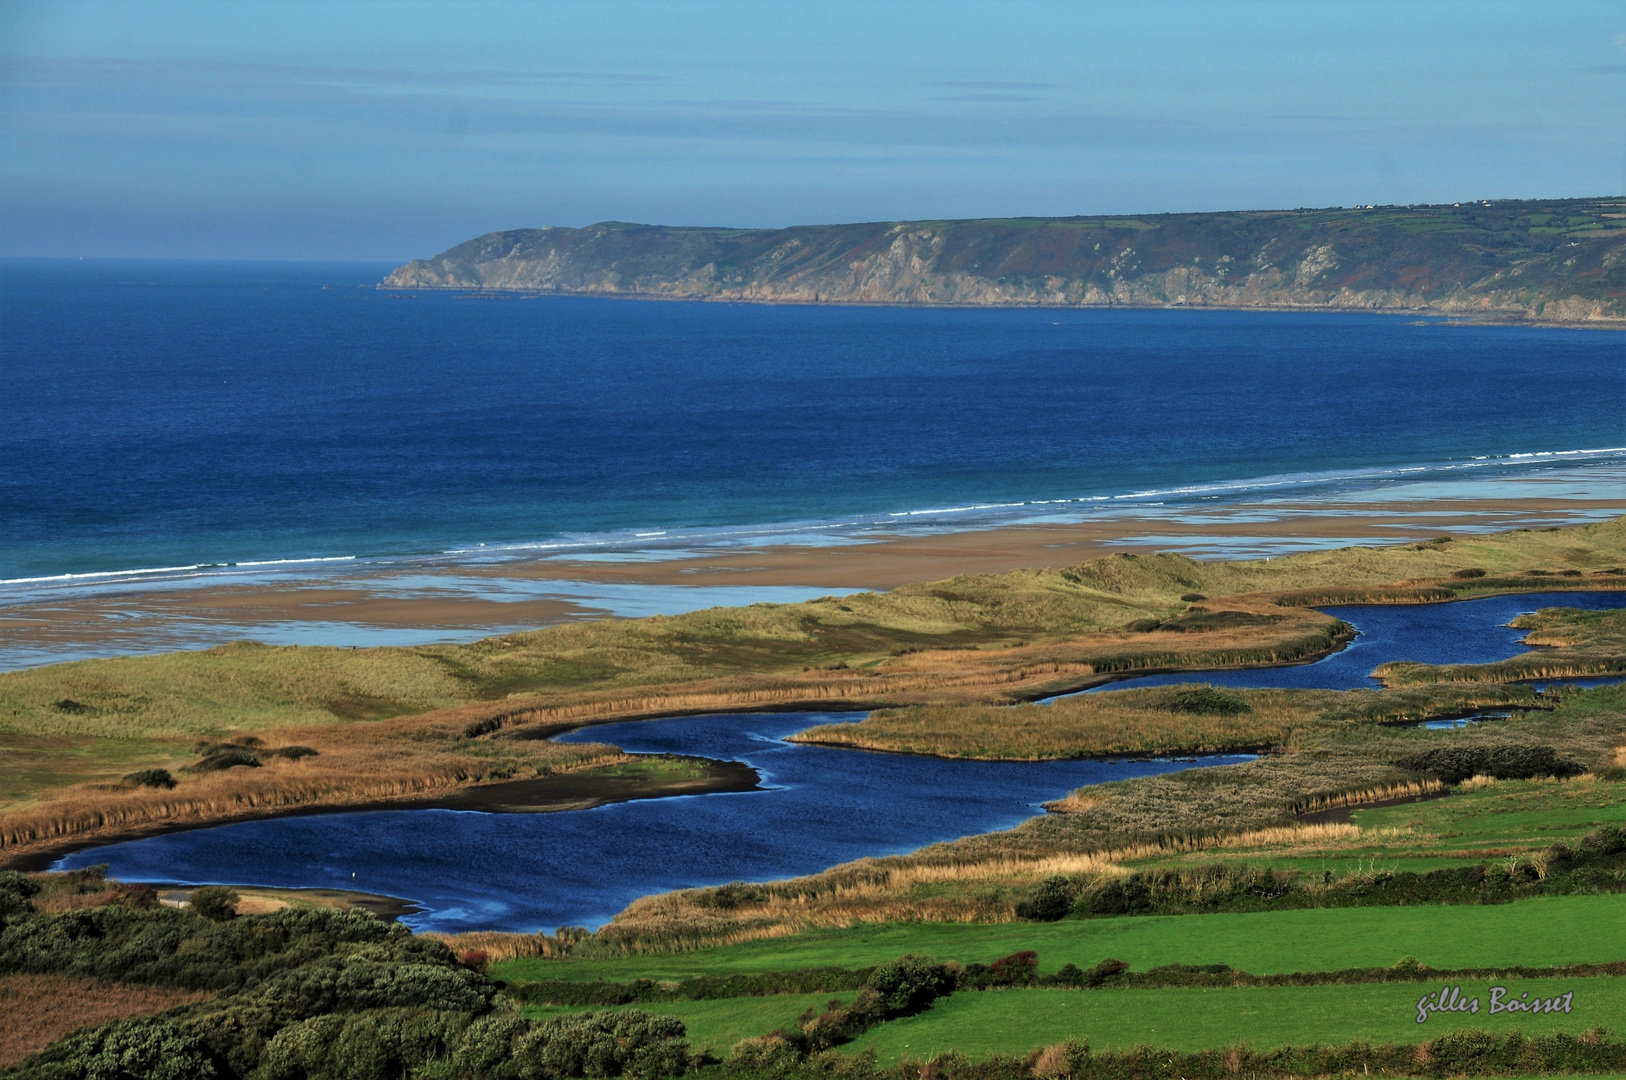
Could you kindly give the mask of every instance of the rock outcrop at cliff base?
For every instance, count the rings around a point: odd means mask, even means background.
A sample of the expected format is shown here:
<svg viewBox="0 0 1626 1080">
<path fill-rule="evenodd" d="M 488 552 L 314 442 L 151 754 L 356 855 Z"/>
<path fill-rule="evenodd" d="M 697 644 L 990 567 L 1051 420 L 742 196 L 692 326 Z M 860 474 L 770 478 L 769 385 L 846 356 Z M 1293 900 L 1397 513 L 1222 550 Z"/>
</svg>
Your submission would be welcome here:
<svg viewBox="0 0 1626 1080">
<path fill-rule="evenodd" d="M 480 290 L 769 302 L 1088 307 L 1209 307 L 1407 311 L 1568 323 L 1626 322 L 1626 199 L 1586 199 L 1344 209 L 850 224 L 769 229 L 688 228 L 607 222 L 580 228 L 551 227 L 491 233 L 394 270 L 381 284 L 386 288 Z"/>
</svg>

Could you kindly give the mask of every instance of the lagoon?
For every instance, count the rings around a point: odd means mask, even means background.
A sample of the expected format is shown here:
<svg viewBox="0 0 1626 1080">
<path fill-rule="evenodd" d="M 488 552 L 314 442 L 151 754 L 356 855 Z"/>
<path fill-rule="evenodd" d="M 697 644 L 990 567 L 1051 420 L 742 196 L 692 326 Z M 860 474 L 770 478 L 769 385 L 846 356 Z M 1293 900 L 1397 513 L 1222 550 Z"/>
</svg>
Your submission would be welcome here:
<svg viewBox="0 0 1626 1080">
<path fill-rule="evenodd" d="M 567 741 L 610 742 L 634 753 L 674 753 L 746 762 L 760 772 L 761 790 L 629 802 L 559 813 L 507 814 L 445 810 L 376 811 L 274 819 L 175 833 L 76 852 L 56 864 L 62 870 L 108 862 L 111 875 L 126 881 L 225 882 L 263 886 L 347 888 L 410 899 L 423 909 L 402 919 L 416 930 L 552 930 L 563 925 L 599 926 L 637 897 L 663 891 L 740 880 L 758 881 L 814 873 L 850 859 L 912 851 L 929 843 L 1015 826 L 1079 785 L 1249 760 L 1247 756 L 1216 756 L 1194 761 L 1076 761 L 1025 763 L 953 761 L 793 744 L 783 738 L 813 725 L 858 719 L 852 713 L 724 714 L 600 725 L 565 735 Z"/>
</svg>

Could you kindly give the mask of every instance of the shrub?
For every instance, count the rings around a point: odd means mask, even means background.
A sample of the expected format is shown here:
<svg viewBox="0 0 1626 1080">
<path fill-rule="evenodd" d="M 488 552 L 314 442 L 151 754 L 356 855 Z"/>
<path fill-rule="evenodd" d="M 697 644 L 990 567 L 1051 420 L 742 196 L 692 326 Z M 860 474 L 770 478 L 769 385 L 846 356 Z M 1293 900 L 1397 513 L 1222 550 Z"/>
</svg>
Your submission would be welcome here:
<svg viewBox="0 0 1626 1080">
<path fill-rule="evenodd" d="M 186 768 L 189 771 L 202 773 L 225 770 L 236 767 L 261 767 L 262 763 L 254 750 L 241 746 L 224 745 L 209 749 L 201 760 Z"/>
<path fill-rule="evenodd" d="M 1031 896 L 1016 904 L 1015 913 L 1018 917 L 1035 921 L 1055 921 L 1064 918 L 1071 909 L 1073 897 L 1073 884 L 1069 878 L 1058 875 L 1043 879 Z"/>
<path fill-rule="evenodd" d="M 1095 965 L 1085 976 L 1084 985 L 1093 988 L 1103 985 L 1123 975 L 1129 968 L 1129 963 L 1120 960 L 1108 958 Z"/>
<path fill-rule="evenodd" d="M 31 899 L 41 891 L 41 886 L 22 873 L 14 870 L 0 871 L 0 929 L 3 929 L 9 920 L 33 912 Z"/>
<path fill-rule="evenodd" d="M 1208 599 L 1205 595 L 1200 593 L 1192 592 L 1181 595 L 1180 599 L 1184 602 L 1190 603 L 1202 601 Z"/>
<path fill-rule="evenodd" d="M 167 770 L 159 768 L 136 771 L 123 777 L 123 782 L 136 786 L 141 786 L 168 789 L 176 787 L 176 782 Z"/>
<path fill-rule="evenodd" d="M 1037 952 L 1030 950 L 1023 950 L 997 960 L 991 965 L 990 972 L 992 985 L 1026 985 L 1032 982 L 1037 975 L 1038 961 Z"/>
<path fill-rule="evenodd" d="M 1182 690 L 1172 695 L 1163 706 L 1168 711 L 1205 715 L 1238 715 L 1253 712 L 1252 707 L 1239 695 L 1205 685 Z"/>
<path fill-rule="evenodd" d="M 206 886 L 194 890 L 190 899 L 192 910 L 197 914 L 212 922 L 224 922 L 236 917 L 236 906 L 241 898 L 236 891 L 224 886 Z"/>
<path fill-rule="evenodd" d="M 1486 571 L 1479 568 L 1465 568 L 1452 573 L 1451 577 L 1455 579 L 1468 580 L 1486 577 Z"/>
<path fill-rule="evenodd" d="M 953 982 L 945 966 L 920 957 L 906 956 L 876 969 L 869 978 L 867 986 L 877 994 L 888 1017 L 904 1015 L 922 1010 L 937 997 L 953 990 Z"/>
<path fill-rule="evenodd" d="M 138 1017 L 71 1034 L 24 1062 L 18 1075 L 56 1080 L 207 1080 L 219 1074 L 200 1040 L 173 1021 L 157 1017 Z"/>
<path fill-rule="evenodd" d="M 536 1025 L 515 1043 L 511 1068 L 521 1077 L 562 1078 L 632 1075 L 648 1080 L 677 1076 L 686 1070 L 690 1061 L 684 1025 L 677 1019 L 630 1010 L 567 1015 Z"/>
<path fill-rule="evenodd" d="M 1505 744 L 1488 746 L 1450 746 L 1438 747 L 1395 761 L 1398 767 L 1435 776 L 1447 784 L 1457 784 L 1476 775 L 1485 775 L 1500 779 L 1526 779 L 1551 776 L 1562 777 L 1577 775 L 1584 770 L 1578 763 L 1559 757 L 1556 750 L 1550 746 Z"/>
<path fill-rule="evenodd" d="M 1148 910 L 1153 906 L 1150 891 L 1143 882 L 1137 878 L 1109 880 L 1094 892 L 1081 899 L 1080 905 L 1085 907 L 1085 914 L 1100 916 L 1127 914 Z"/>
<path fill-rule="evenodd" d="M 1587 834 L 1580 841 L 1582 847 L 1589 851 L 1608 856 L 1626 853 L 1626 831 L 1618 824 L 1609 824 Z"/>
</svg>

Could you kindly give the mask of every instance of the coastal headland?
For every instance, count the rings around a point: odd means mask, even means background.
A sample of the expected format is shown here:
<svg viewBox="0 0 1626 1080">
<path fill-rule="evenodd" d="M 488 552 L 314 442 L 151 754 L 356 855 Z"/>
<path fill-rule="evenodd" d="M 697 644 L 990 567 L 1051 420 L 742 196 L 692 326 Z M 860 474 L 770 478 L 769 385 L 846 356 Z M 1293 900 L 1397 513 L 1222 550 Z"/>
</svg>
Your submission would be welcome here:
<svg viewBox="0 0 1626 1080">
<path fill-rule="evenodd" d="M 537 228 L 491 233 L 398 268 L 380 283 L 390 289 L 445 289 L 787 303 L 844 303 L 1088 307 L 1199 307 L 1397 311 L 1581 325 L 1619 325 L 1626 317 L 1626 199 L 1472 201 L 1452 204 L 1128 216 L 889 222 L 768 229 L 694 228 L 607 222 L 577 228 Z"/>
</svg>

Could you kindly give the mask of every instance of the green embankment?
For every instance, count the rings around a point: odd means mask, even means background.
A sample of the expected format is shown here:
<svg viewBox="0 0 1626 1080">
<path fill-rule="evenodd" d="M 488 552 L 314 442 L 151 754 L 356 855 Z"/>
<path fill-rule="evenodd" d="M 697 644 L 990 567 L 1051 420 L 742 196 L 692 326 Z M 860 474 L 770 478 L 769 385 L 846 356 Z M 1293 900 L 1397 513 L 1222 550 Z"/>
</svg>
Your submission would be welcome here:
<svg viewBox="0 0 1626 1080">
<path fill-rule="evenodd" d="M 1626 895 L 1584 895 L 1523 900 L 1513 904 L 1292 910 L 1254 913 L 1113 918 L 1051 923 L 964 924 L 910 923 L 811 931 L 794 936 L 681 953 L 600 959 L 514 960 L 495 965 L 494 976 L 509 981 L 543 979 L 628 981 L 639 978 L 667 980 L 832 966 L 858 968 L 874 966 L 911 953 L 967 963 L 986 963 L 1026 948 L 1038 951 L 1042 971 L 1052 973 L 1068 962 L 1086 969 L 1109 957 L 1127 961 L 1137 972 L 1171 964 L 1224 964 L 1256 975 L 1390 966 L 1407 954 L 1436 969 L 1580 964 L 1626 959 Z"/>
<path fill-rule="evenodd" d="M 1514 1027 L 1531 1036 L 1552 1032 L 1579 1033 L 1600 1026 L 1615 1030 L 1626 1015 L 1626 978 L 1588 978 L 1450 982 L 1482 1002 L 1479 1014 L 1432 1014 L 1426 1024 L 1416 1024 L 1417 1000 L 1443 984 L 1390 984 L 1255 988 L 1072 991 L 1044 989 L 956 993 L 918 1015 L 879 1025 L 843 1048 L 847 1052 L 874 1049 L 884 1064 L 905 1056 L 924 1060 L 955 1050 L 974 1060 L 996 1054 L 1018 1055 L 1072 1038 L 1086 1038 L 1094 1050 L 1128 1050 L 1141 1043 L 1187 1051 L 1244 1044 L 1259 1050 L 1289 1045 L 1336 1044 L 1362 1039 L 1377 1043 L 1421 1042 L 1454 1029 L 1477 1029 L 1504 1035 Z M 1494 984 L 1535 998 L 1574 993 L 1571 1014 L 1488 1014 L 1488 990 Z"/>
</svg>

